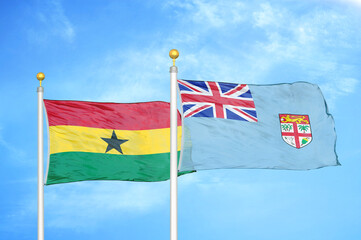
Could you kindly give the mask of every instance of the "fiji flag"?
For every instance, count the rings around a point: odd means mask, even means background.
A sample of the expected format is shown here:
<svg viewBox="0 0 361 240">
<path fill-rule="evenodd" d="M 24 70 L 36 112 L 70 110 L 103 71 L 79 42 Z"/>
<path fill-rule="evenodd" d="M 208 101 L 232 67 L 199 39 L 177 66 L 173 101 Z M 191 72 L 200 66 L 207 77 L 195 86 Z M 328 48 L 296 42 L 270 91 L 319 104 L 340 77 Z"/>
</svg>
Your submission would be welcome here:
<svg viewBox="0 0 361 240">
<path fill-rule="evenodd" d="M 183 114 L 183 128 L 182 153 L 179 170 L 182 171 L 225 168 L 259 168 L 304 170 L 339 165 L 335 148 L 336 136 L 333 118 L 328 112 L 327 106 L 323 96 L 318 86 L 310 83 L 300 82 L 289 84 L 265 85 L 252 85 L 202 81 L 178 80 L 178 86 L 182 102 Z"/>
</svg>

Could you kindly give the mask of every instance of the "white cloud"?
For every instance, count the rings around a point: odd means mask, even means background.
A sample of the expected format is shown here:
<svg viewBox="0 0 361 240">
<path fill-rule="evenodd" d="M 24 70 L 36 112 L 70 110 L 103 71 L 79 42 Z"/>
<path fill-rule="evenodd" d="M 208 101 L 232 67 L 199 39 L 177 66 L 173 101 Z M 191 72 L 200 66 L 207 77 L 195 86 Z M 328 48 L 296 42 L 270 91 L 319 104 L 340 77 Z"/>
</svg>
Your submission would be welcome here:
<svg viewBox="0 0 361 240">
<path fill-rule="evenodd" d="M 169 99 L 169 91 L 161 91 L 165 88 L 169 89 L 169 71 L 167 66 L 171 67 L 171 60 L 168 55 L 169 50 L 162 47 L 156 47 L 141 51 L 133 49 L 126 51 L 116 51 L 107 55 L 104 64 L 100 64 L 95 77 L 107 80 L 97 84 L 103 84 L 104 91 L 98 98 L 98 100 L 103 101 L 128 102 L 137 102 L 161 100 L 165 100 Z"/>
<path fill-rule="evenodd" d="M 47 186 L 45 193 L 45 207 L 47 223 L 50 227 L 82 229 L 86 231 L 90 226 L 94 227 L 99 226 L 99 223 L 109 218 L 116 218 L 115 214 L 119 216 L 125 213 L 130 213 L 133 215 L 141 215 L 156 210 L 164 205 L 168 204 L 169 185 L 166 182 L 154 183 L 118 182 L 96 182 L 92 181 L 88 182 L 75 183 Z"/>
<path fill-rule="evenodd" d="M 360 7 L 361 7 L 361 0 L 328 0 L 330 1 L 343 3 L 345 4 L 349 4 L 353 6 Z"/>
<path fill-rule="evenodd" d="M 341 91 L 347 94 L 349 93 L 353 93 L 354 92 L 356 87 L 359 81 L 353 78 L 343 78 L 342 80 L 341 78 L 341 82 L 340 87 L 339 85 Z"/>
<path fill-rule="evenodd" d="M 18 162 L 20 161 L 24 162 L 25 160 L 26 153 L 23 150 L 16 147 L 17 145 L 12 144 L 5 140 L 2 136 L 2 128 L 0 125 L 0 145 L 8 151 L 8 157 L 9 155 L 12 159 L 16 159 Z"/>
<path fill-rule="evenodd" d="M 327 102 L 330 108 L 335 108 L 337 99 L 340 97 L 346 96 L 355 92 L 359 82 L 357 79 L 344 77 L 344 78 L 331 79 L 325 83 L 321 84 L 320 87 L 324 94 L 327 100 Z"/>
<path fill-rule="evenodd" d="M 197 79 L 233 82 L 260 83 L 271 83 L 289 81 L 309 81 L 323 86 L 322 89 L 334 89 L 334 85 L 329 88 L 330 82 L 342 82 L 344 88 L 338 89 L 340 93 L 330 94 L 330 90 L 325 94 L 327 100 L 334 103 L 342 95 L 352 94 L 351 89 L 357 85 L 357 66 L 343 61 L 342 56 L 352 49 L 353 53 L 360 51 L 361 35 L 357 27 L 360 23 L 354 15 L 347 15 L 341 8 L 323 8 L 313 7 L 304 12 L 299 12 L 271 2 L 265 2 L 258 4 L 243 3 L 238 6 L 211 1 L 200 1 L 177 2 L 173 1 L 169 6 L 181 8 L 183 12 L 179 13 L 179 26 L 183 26 L 190 20 L 196 24 L 188 25 L 186 30 L 177 34 L 174 40 L 180 43 L 184 40 L 189 52 L 179 61 L 181 65 L 179 77 L 189 79 Z M 226 31 L 241 30 L 253 25 L 252 32 L 234 32 L 228 36 L 235 40 L 230 44 L 228 38 L 222 37 Z M 242 17 L 236 18 L 230 13 L 230 9 L 235 9 Z M 254 42 L 248 42 L 247 34 L 254 34 L 251 38 Z M 203 44 L 211 39 L 213 44 Z M 345 74 L 351 77 L 344 79 Z M 235 22 L 231 19 L 239 19 Z"/>
<path fill-rule="evenodd" d="M 71 99 L 81 99 L 87 101 L 122 102 L 124 103 L 131 102 L 160 101 L 169 101 L 169 87 L 170 83 L 169 76 L 169 67 L 173 64 L 168 55 L 170 48 L 165 48 L 162 43 L 152 43 L 147 49 L 136 49 L 132 48 L 115 50 L 111 52 L 106 53 L 101 57 L 95 59 L 91 62 L 85 62 L 82 66 L 78 66 L 76 70 L 72 75 L 72 79 L 77 79 L 77 81 L 69 80 L 64 80 L 60 75 L 59 80 L 64 83 L 55 90 L 60 96 L 67 95 Z"/>
<path fill-rule="evenodd" d="M 205 215 L 210 219 L 222 219 L 223 224 L 228 225 L 227 220 L 223 218 L 226 216 L 233 226 L 235 221 L 239 221 L 239 216 L 242 215 L 242 219 L 255 219 L 265 217 L 270 217 L 277 213 L 278 210 L 284 206 L 282 202 L 273 203 L 272 208 L 268 208 L 264 203 L 265 199 L 269 199 L 273 192 L 281 192 L 286 189 L 292 188 L 293 183 L 287 182 L 274 181 L 269 183 L 259 182 L 253 178 L 249 178 L 248 172 L 244 178 L 240 177 L 241 170 L 216 170 L 200 171 L 194 174 L 186 175 L 179 179 L 179 195 L 183 196 L 181 203 L 187 211 L 192 211 L 197 210 L 195 217 L 200 215 Z M 199 225 L 207 225 L 218 224 L 220 223 L 211 221 L 204 224 L 196 224 Z M 209 208 L 199 205 L 204 203 L 206 201 L 208 207 L 213 206 L 210 213 Z M 254 175 L 255 177 L 263 173 L 259 172 Z M 197 201 L 194 202 L 192 197 L 197 198 Z M 187 204 L 183 205 L 185 201 Z M 191 221 L 197 221 L 192 219 Z"/>
<path fill-rule="evenodd" d="M 270 25 L 274 26 L 280 24 L 282 20 L 283 16 L 282 12 L 278 11 L 275 11 L 275 9 L 271 7 L 272 6 L 268 3 L 262 3 L 260 6 L 261 10 L 253 12 L 254 23 L 254 26 L 259 27 L 264 27 Z"/>
<path fill-rule="evenodd" d="M 37 42 L 46 42 L 51 36 L 55 36 L 59 37 L 68 42 L 73 42 L 75 35 L 75 30 L 73 25 L 65 13 L 62 5 L 60 0 L 52 0 L 42 4 L 38 11 L 36 12 L 36 16 L 40 23 L 40 25 L 37 29 L 33 28 L 29 29 L 28 32 L 30 39 Z"/>
<path fill-rule="evenodd" d="M 102 225 L 100 223 L 109 219 L 121 219 L 124 214 L 131 215 L 135 217 L 146 214 L 153 211 L 159 211 L 159 208 L 165 208 L 169 203 L 169 182 L 144 183 L 130 182 L 108 181 L 89 181 L 85 182 L 73 183 L 45 186 L 45 194 L 44 198 L 45 208 L 45 223 L 46 227 L 57 228 L 71 228 L 78 231 L 88 231 Z M 17 211 L 5 217 L 10 222 L 15 222 L 37 214 L 36 205 L 36 199 L 28 196 L 17 203 L 19 207 Z"/>
<path fill-rule="evenodd" d="M 63 85 L 79 97 L 79 89 L 83 89 L 83 94 L 88 94 L 89 100 L 120 102 L 135 102 L 159 100 L 169 101 L 169 78 L 168 67 L 171 63 L 167 52 L 174 47 L 180 49 L 180 56 L 177 62 L 179 69 L 178 78 L 211 80 L 231 82 L 260 83 L 272 83 L 297 80 L 309 81 L 323 85 L 330 79 L 342 79 L 346 72 L 351 78 L 355 78 L 356 66 L 342 62 L 339 58 L 344 55 L 343 50 L 361 51 L 361 36 L 356 27 L 358 23 L 353 16 L 347 16 L 343 12 L 333 8 L 328 9 L 312 8 L 305 12 L 299 13 L 291 9 L 268 2 L 257 4 L 250 4 L 228 1 L 186 0 L 188 1 L 173 1 L 164 3 L 164 11 L 170 12 L 174 22 L 173 27 L 161 38 L 153 41 L 149 40 L 146 47 L 142 49 L 118 49 L 86 65 L 81 77 L 73 76 L 80 81 L 67 83 Z M 283 76 L 283 72 L 287 72 L 287 76 Z M 294 68 L 283 67 L 290 65 Z M 73 84 L 79 84 L 78 88 Z M 349 66 L 346 70 L 345 65 Z"/>
<path fill-rule="evenodd" d="M 199 24 L 208 28 L 212 27 L 217 28 L 223 27 L 229 24 L 238 24 L 244 21 L 244 5 L 242 2 L 232 1 L 217 1 L 195 0 L 188 0 L 186 1 L 168 1 L 165 5 L 166 8 L 179 8 L 186 12 L 187 16 L 185 20 L 186 22 L 190 18 L 192 22 Z M 179 13 L 179 17 L 184 17 L 183 13 Z"/>
<path fill-rule="evenodd" d="M 175 47 L 180 50 L 180 56 L 177 62 L 179 69 L 178 78 L 253 83 L 272 83 L 285 81 L 291 81 L 295 79 L 323 84 L 326 79 L 335 78 L 342 79 L 343 73 L 337 70 L 343 69 L 334 48 L 356 49 L 358 43 L 351 40 L 358 35 L 352 17 L 348 17 L 333 9 L 327 10 L 312 9 L 308 12 L 299 15 L 289 9 L 266 2 L 256 5 L 229 1 L 223 2 L 199 0 L 190 0 L 186 1 L 172 1 L 164 4 L 164 11 L 172 10 L 170 15 L 178 14 L 174 19 L 174 26 L 162 40 L 150 41 L 145 49 L 118 49 L 85 66 L 87 75 L 78 77 L 87 81 L 70 82 L 69 90 L 79 95 L 78 89 L 83 89 L 82 93 L 92 96 L 90 100 L 118 102 L 137 102 L 159 100 L 169 101 L 169 77 L 168 68 L 171 64 L 168 54 L 169 49 Z M 294 72 L 289 72 L 289 78 L 281 77 L 283 69 L 278 66 L 293 64 Z M 252 29 L 253 41 L 247 41 L 247 32 L 236 32 L 248 27 Z M 353 71 L 353 65 L 347 72 Z M 103 89 L 99 94 L 98 89 Z M 79 84 L 77 88 L 73 86 Z"/>
<path fill-rule="evenodd" d="M 88 232 L 97 229 L 98 226 L 102 226 L 102 222 L 112 219 L 116 219 L 116 221 L 124 221 L 124 215 L 131 216 L 135 218 L 164 208 L 168 209 L 169 203 L 169 182 L 142 183 L 134 182 L 106 181 L 89 181 L 83 182 L 45 186 L 44 191 L 44 208 L 45 228 L 67 228 L 82 232 Z M 31 194 L 21 198 L 16 201 L 16 210 L 2 217 L 13 227 L 6 230 L 8 231 L 14 231 L 33 220 L 37 214 L 37 199 L 34 195 L 35 189 L 31 189 Z M 32 182 L 31 186 L 36 186 L 36 179 L 29 179 L 21 182 Z"/>
<path fill-rule="evenodd" d="M 352 16 L 345 15 L 341 12 L 334 9 L 322 10 L 316 8 L 305 14 L 298 16 L 288 10 L 281 7 L 272 6 L 269 3 L 260 5 L 261 10 L 255 11 L 253 15 L 255 19 L 255 25 L 263 30 L 267 37 L 267 41 L 259 41 L 256 48 L 261 50 L 252 53 L 258 61 L 263 60 L 264 71 L 271 71 L 276 67 L 282 65 L 294 67 L 294 75 L 300 80 L 313 82 L 320 85 L 330 107 L 335 108 L 338 97 L 339 98 L 353 93 L 359 81 L 355 77 L 344 77 L 345 75 L 354 76 L 358 76 L 357 71 L 357 66 L 343 62 L 342 56 L 350 49 L 353 51 L 360 51 L 360 43 L 361 36 L 356 26 L 358 25 L 356 19 Z M 288 71 L 286 68 L 279 68 L 276 74 L 281 74 Z M 292 79 L 292 71 L 289 74 Z"/>
</svg>

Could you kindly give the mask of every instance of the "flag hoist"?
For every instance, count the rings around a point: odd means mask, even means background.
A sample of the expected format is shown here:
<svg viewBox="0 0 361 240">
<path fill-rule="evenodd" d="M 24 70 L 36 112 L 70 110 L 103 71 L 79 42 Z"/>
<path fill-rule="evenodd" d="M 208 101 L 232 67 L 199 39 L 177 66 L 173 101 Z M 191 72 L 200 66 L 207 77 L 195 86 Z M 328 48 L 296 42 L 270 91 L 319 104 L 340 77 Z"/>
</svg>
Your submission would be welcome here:
<svg viewBox="0 0 361 240">
<path fill-rule="evenodd" d="M 41 87 L 42 82 L 45 78 L 44 73 L 40 72 L 35 77 L 40 81 L 40 85 L 37 89 L 38 97 L 38 240 L 44 240 L 44 185 L 43 181 L 44 177 L 43 168 L 44 164 L 43 143 L 43 94 L 44 90 L 42 86 Z"/>
<path fill-rule="evenodd" d="M 177 75 L 178 69 L 175 65 L 175 59 L 179 56 L 179 52 L 175 49 L 169 51 L 169 55 L 173 60 L 173 66 L 170 67 L 171 96 L 170 99 L 170 130 L 171 128 L 170 141 L 170 240 L 177 240 L 177 205 L 177 178 L 178 174 L 177 153 Z"/>
</svg>

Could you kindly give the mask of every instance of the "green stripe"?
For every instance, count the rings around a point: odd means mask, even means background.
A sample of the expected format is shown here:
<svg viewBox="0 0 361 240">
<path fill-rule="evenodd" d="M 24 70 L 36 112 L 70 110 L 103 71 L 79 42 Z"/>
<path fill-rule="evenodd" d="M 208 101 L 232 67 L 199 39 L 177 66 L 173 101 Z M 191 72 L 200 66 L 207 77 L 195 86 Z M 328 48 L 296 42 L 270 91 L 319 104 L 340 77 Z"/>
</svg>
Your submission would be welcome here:
<svg viewBox="0 0 361 240">
<path fill-rule="evenodd" d="M 50 155 L 48 175 L 46 181 L 46 185 L 50 185 L 54 184 L 72 182 L 91 180 L 119 180 L 128 181 L 151 182 L 168 180 L 170 175 L 170 153 L 143 155 L 121 155 L 98 153 L 76 152 L 65 152 Z M 178 174 L 181 175 L 191 172 L 182 172 Z M 178 159 L 180 153 L 178 151 Z"/>
</svg>

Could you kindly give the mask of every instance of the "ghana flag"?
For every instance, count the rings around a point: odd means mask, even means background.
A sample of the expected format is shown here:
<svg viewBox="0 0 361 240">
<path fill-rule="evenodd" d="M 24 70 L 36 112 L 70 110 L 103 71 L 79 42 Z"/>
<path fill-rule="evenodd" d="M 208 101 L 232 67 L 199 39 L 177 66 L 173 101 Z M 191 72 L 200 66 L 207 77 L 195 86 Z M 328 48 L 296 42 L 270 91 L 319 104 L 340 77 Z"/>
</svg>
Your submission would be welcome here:
<svg viewBox="0 0 361 240">
<path fill-rule="evenodd" d="M 168 102 L 122 103 L 108 103 L 77 101 L 44 100 L 49 129 L 49 158 L 46 185 L 87 180 L 109 180 L 142 181 L 148 182 L 165 180 L 169 179 L 170 165 L 170 106 Z M 181 134 L 178 134 L 178 151 L 180 150 Z M 180 118 L 178 114 L 178 132 L 181 133 Z"/>
</svg>

